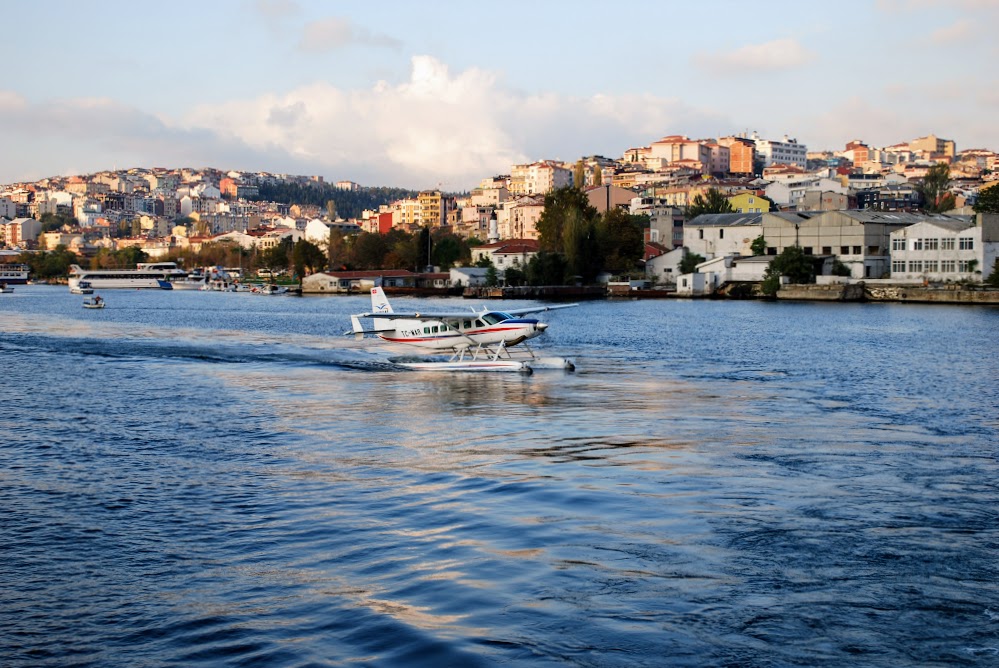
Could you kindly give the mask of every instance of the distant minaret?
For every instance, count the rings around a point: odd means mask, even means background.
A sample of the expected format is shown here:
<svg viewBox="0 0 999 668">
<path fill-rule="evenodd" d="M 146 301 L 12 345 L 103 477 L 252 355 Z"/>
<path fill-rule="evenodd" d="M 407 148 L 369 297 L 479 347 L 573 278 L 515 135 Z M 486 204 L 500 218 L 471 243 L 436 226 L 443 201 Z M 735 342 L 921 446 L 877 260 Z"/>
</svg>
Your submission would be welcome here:
<svg viewBox="0 0 999 668">
<path fill-rule="evenodd" d="M 487 237 L 487 243 L 493 243 L 499 241 L 498 225 L 498 221 L 494 212 L 490 218 Z"/>
</svg>

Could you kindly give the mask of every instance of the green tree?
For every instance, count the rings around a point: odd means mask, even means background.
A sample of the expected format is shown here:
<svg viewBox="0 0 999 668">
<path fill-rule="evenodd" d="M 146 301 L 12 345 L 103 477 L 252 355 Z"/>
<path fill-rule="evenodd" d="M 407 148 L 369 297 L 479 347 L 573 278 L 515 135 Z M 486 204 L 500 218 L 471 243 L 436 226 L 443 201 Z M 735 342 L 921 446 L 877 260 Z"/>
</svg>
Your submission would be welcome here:
<svg viewBox="0 0 999 668">
<path fill-rule="evenodd" d="M 691 253 L 685 249 L 683 257 L 678 268 L 680 274 L 684 274 L 695 273 L 697 265 L 705 261 L 705 257 L 699 254 Z"/>
<path fill-rule="evenodd" d="M 762 287 L 763 294 L 774 295 L 780 289 L 780 276 L 786 276 L 791 283 L 799 284 L 804 283 L 814 283 L 816 274 L 815 259 L 805 254 L 799 246 L 789 246 L 770 262 L 765 272 Z"/>
<path fill-rule="evenodd" d="M 948 192 L 950 184 L 949 165 L 945 163 L 937 163 L 929 169 L 918 188 L 923 197 L 925 210 L 929 212 L 942 212 L 954 209 L 955 199 L 952 193 Z"/>
<path fill-rule="evenodd" d="M 30 274 L 33 279 L 46 279 L 59 278 L 67 276 L 71 265 L 80 263 L 80 259 L 64 245 L 58 245 L 53 251 L 23 252 L 17 256 L 17 261 L 30 266 Z"/>
<path fill-rule="evenodd" d="M 603 261 L 603 268 L 616 273 L 624 273 L 634 270 L 644 254 L 644 230 L 648 225 L 648 217 L 631 215 L 620 209 L 614 208 L 603 213 L 596 226 L 598 245 Z"/>
<path fill-rule="evenodd" d="M 41 232 L 43 233 L 57 230 L 65 226 L 70 228 L 74 228 L 78 226 L 78 220 L 70 214 L 60 213 L 54 213 L 48 212 L 43 214 L 38 218 L 41 225 Z"/>
<path fill-rule="evenodd" d="M 314 273 L 324 268 L 327 261 L 327 256 L 317 245 L 305 239 L 301 239 L 294 244 L 292 253 L 292 257 L 296 275 L 298 276 L 300 282 L 306 275 Z"/>
<path fill-rule="evenodd" d="M 750 247 L 753 255 L 756 256 L 763 256 L 766 252 L 767 247 L 765 238 L 762 234 L 753 240 Z"/>
<path fill-rule="evenodd" d="M 704 195 L 700 194 L 695 195 L 690 205 L 686 208 L 685 215 L 686 220 L 692 220 L 701 214 L 730 213 L 734 212 L 732 205 L 721 191 L 715 188 L 709 188 Z"/>
<path fill-rule="evenodd" d="M 418 260 L 417 271 L 423 271 L 425 267 L 431 264 L 432 260 L 432 248 L 433 242 L 431 232 L 429 226 L 424 226 L 419 233 Z"/>
<path fill-rule="evenodd" d="M 504 273 L 504 281 L 507 286 L 520 286 L 525 284 L 526 280 L 526 272 L 516 267 L 508 267 Z"/>
<path fill-rule="evenodd" d="M 293 243 L 290 236 L 284 238 L 277 244 L 261 253 L 261 262 L 263 266 L 273 271 L 281 269 L 287 270 L 290 266 Z M 226 244 L 227 246 L 239 248 L 237 244 Z"/>
<path fill-rule="evenodd" d="M 602 173 L 602 169 L 598 163 L 594 168 L 594 186 L 602 186 L 603 184 Z"/>
<path fill-rule="evenodd" d="M 330 229 L 329 235 L 327 241 L 327 267 L 331 270 L 340 266 L 344 266 L 347 258 L 347 244 L 345 236 L 341 230 L 337 229 Z"/>
<path fill-rule="evenodd" d="M 533 286 L 560 285 L 564 284 L 567 270 L 565 260 L 561 254 L 542 251 L 530 259 L 525 271 L 525 278 L 528 284 Z"/>
<path fill-rule="evenodd" d="M 997 258 L 994 263 L 990 274 L 987 279 L 984 280 L 985 284 L 995 288 L 999 288 L 999 258 Z"/>
<path fill-rule="evenodd" d="M 984 187 L 980 189 L 974 206 L 974 211 L 981 213 L 999 213 L 999 185 L 994 185 L 987 188 Z"/>
<path fill-rule="evenodd" d="M 149 261 L 149 255 L 137 247 L 131 246 L 119 250 L 111 251 L 105 248 L 99 249 L 90 262 L 92 269 L 134 269 L 138 263 Z"/>
<path fill-rule="evenodd" d="M 573 210 L 568 213 L 564 223 L 563 236 L 563 253 L 565 257 L 569 274 L 574 280 L 579 280 L 586 284 L 590 283 L 595 279 L 601 268 L 602 260 L 596 226 L 596 220 L 592 218 L 584 218 L 582 212 L 578 210 Z"/>
<path fill-rule="evenodd" d="M 440 267 L 445 271 L 449 270 L 463 255 L 465 251 L 461 242 L 455 235 L 447 234 L 439 237 L 433 245 L 433 264 Z"/>
<path fill-rule="evenodd" d="M 498 273 L 495 267 L 491 263 L 486 271 L 485 278 L 485 285 L 488 287 L 496 287 L 498 284 Z"/>
<path fill-rule="evenodd" d="M 385 268 L 402 269 L 411 269 L 419 265 L 419 237 L 405 232 L 401 230 L 393 229 L 386 236 L 385 240 L 389 250 L 385 257 Z"/>
<path fill-rule="evenodd" d="M 562 187 L 551 191 L 545 195 L 544 209 L 537 223 L 540 245 L 543 250 L 558 252 L 566 252 L 563 234 L 567 221 L 571 219 L 575 224 L 588 222 L 596 219 L 598 213 L 581 189 L 573 187 Z"/>
<path fill-rule="evenodd" d="M 580 159 L 574 164 L 573 175 L 573 186 L 578 189 L 582 190 L 585 185 L 585 165 L 582 159 Z"/>
<path fill-rule="evenodd" d="M 362 232 L 355 239 L 352 246 L 353 251 L 352 255 L 353 261 L 358 269 L 369 270 L 384 268 L 384 260 L 390 248 L 386 238 L 376 233 Z"/>
</svg>

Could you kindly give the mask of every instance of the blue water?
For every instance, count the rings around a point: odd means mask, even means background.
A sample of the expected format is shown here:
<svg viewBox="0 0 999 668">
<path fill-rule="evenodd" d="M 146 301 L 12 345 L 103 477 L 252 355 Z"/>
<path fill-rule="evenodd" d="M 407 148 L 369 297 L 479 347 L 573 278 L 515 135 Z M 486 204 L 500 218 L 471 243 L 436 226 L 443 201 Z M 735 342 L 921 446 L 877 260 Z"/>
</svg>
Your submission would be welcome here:
<svg viewBox="0 0 999 668">
<path fill-rule="evenodd" d="M 994 352 L 999 310 L 989 307 L 679 301 L 595 302 L 543 315 L 551 325 L 538 347 L 576 360 L 576 373 L 440 374 L 391 370 L 381 347 L 343 336 L 350 313 L 368 310 L 367 298 L 105 290 L 106 310 L 86 310 L 63 286 L 20 286 L 0 299 L 0 356 L 4 394 L 0 422 L 0 658 L 1 666 L 893 666 L 999 666 L 999 357 Z M 450 299 L 447 310 L 470 304 Z"/>
</svg>

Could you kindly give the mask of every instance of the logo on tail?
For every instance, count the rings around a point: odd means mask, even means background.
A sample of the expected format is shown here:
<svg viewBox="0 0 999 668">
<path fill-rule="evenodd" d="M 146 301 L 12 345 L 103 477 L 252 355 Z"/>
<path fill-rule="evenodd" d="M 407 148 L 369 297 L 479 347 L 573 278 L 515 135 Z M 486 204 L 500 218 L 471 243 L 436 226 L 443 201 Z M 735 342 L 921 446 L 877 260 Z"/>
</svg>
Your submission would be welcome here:
<svg viewBox="0 0 999 668">
<path fill-rule="evenodd" d="M 373 287 L 371 291 L 372 311 L 374 313 L 392 313 L 393 311 L 391 306 L 382 288 L 380 287 Z"/>
</svg>

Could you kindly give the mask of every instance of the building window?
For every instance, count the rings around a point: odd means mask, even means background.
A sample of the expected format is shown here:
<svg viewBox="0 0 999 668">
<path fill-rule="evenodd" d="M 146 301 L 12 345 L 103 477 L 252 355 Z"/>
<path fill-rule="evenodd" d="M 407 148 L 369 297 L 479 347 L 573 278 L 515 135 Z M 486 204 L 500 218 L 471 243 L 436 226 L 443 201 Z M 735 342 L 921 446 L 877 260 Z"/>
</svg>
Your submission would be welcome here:
<svg viewBox="0 0 999 668">
<path fill-rule="evenodd" d="M 924 271 L 928 272 L 932 272 L 934 273 L 938 271 L 938 262 L 935 260 L 927 260 L 924 264 Z"/>
<path fill-rule="evenodd" d="M 966 260 L 960 260 L 957 262 L 958 268 L 958 273 L 969 273 L 971 270 L 971 266 L 970 261 Z"/>
<path fill-rule="evenodd" d="M 813 251 L 812 247 L 804 247 L 802 252 L 806 255 L 812 255 Z"/>
<path fill-rule="evenodd" d="M 719 239 L 723 239 L 724 237 L 724 229 L 719 229 Z"/>
<path fill-rule="evenodd" d="M 909 265 L 908 270 L 911 273 L 921 273 L 923 270 L 923 264 L 921 260 L 916 261 L 909 261 Z"/>
<path fill-rule="evenodd" d="M 959 243 L 958 250 L 974 250 L 974 238 L 960 238 Z"/>
<path fill-rule="evenodd" d="M 831 255 L 832 253 L 832 248 L 830 247 L 822 247 L 822 254 L 825 255 Z"/>
<path fill-rule="evenodd" d="M 768 247 L 767 250 L 767 255 L 770 256 L 775 256 L 778 254 L 777 249 L 776 247 Z"/>
<path fill-rule="evenodd" d="M 912 251 L 919 251 L 923 250 L 923 239 L 914 239 L 912 243 Z"/>
<path fill-rule="evenodd" d="M 954 273 L 956 270 L 956 262 L 952 260 L 945 260 L 941 262 L 941 273 Z"/>
<path fill-rule="evenodd" d="M 840 249 L 840 255 L 848 255 L 850 254 L 848 246 L 841 246 Z"/>
<path fill-rule="evenodd" d="M 892 239 L 892 251 L 904 251 L 906 248 L 906 240 L 903 238 Z"/>
<path fill-rule="evenodd" d="M 892 260 L 892 273 L 904 273 L 905 271 L 906 262 L 902 260 Z"/>
<path fill-rule="evenodd" d="M 698 232 L 698 239 L 703 239 L 704 237 L 704 231 L 703 229 L 699 229 Z"/>
<path fill-rule="evenodd" d="M 939 246 L 939 239 L 925 239 L 924 250 L 938 250 Z"/>
<path fill-rule="evenodd" d="M 941 247 L 940 245 L 941 250 L 954 250 L 955 246 L 955 238 L 943 238 L 941 241 Z"/>
<path fill-rule="evenodd" d="M 861 255 L 862 253 L 862 247 L 860 246 L 853 246 L 852 248 L 854 256 L 855 255 Z"/>
</svg>

